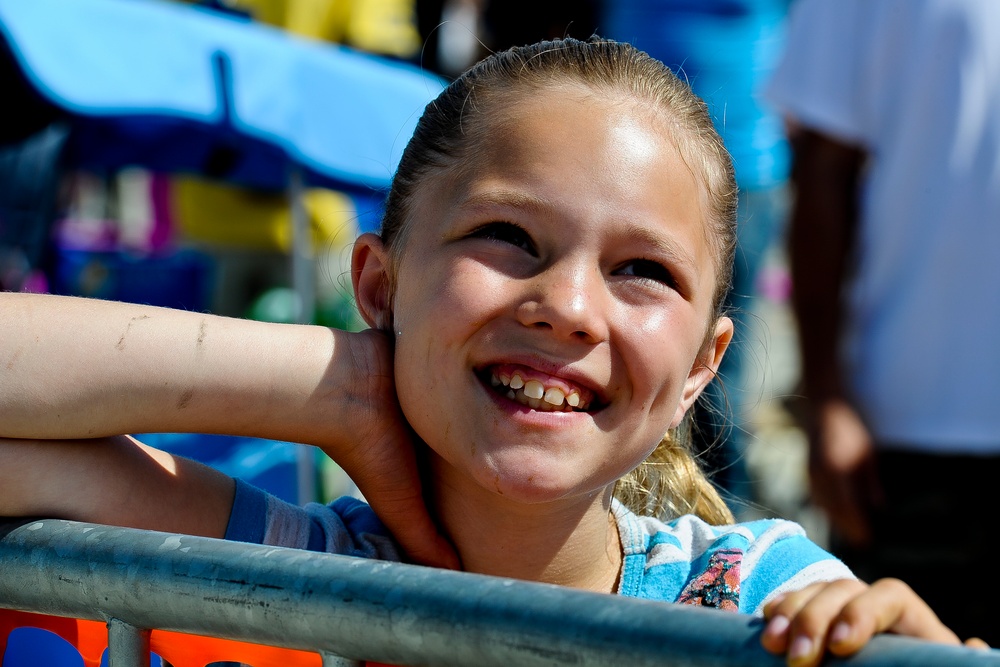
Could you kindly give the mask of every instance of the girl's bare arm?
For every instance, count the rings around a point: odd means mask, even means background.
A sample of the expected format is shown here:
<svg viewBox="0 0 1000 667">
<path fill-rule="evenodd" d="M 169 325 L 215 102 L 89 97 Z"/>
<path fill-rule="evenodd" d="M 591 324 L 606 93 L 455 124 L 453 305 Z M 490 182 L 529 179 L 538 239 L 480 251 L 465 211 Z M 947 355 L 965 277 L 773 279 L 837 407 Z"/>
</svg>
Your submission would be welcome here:
<svg viewBox="0 0 1000 667">
<path fill-rule="evenodd" d="M 317 439 L 314 428 L 323 416 L 308 409 L 321 398 L 333 421 L 339 418 L 336 392 L 320 397 L 330 366 L 336 362 L 334 333 L 326 328 L 276 325 L 140 305 L 64 297 L 0 293 L 0 435 L 10 437 L 73 438 L 160 431 L 234 432 L 307 442 Z"/>
<path fill-rule="evenodd" d="M 0 516 L 43 516 L 221 538 L 225 533 L 233 500 L 235 485 L 232 479 L 204 465 L 148 447 L 125 435 L 94 440 L 18 440 L 0 437 Z"/>
<path fill-rule="evenodd" d="M 392 342 L 379 331 L 351 333 L 314 326 L 272 324 L 133 304 L 44 295 L 0 293 L 0 437 L 27 439 L 77 439 L 152 432 L 198 432 L 253 436 L 319 446 L 345 469 L 415 561 L 454 566 L 457 561 L 450 546 L 439 535 L 424 506 L 411 433 L 398 407 L 393 376 Z"/>
</svg>

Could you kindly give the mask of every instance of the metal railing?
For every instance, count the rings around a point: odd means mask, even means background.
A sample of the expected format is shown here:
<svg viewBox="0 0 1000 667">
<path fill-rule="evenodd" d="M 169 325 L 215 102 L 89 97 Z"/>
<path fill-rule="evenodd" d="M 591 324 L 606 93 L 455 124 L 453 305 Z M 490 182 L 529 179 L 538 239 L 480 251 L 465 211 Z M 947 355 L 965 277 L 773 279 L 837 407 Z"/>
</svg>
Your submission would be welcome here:
<svg viewBox="0 0 1000 667">
<path fill-rule="evenodd" d="M 567 589 L 560 587 L 408 565 L 194 537 L 49 519 L 0 524 L 0 607 L 59 616 L 108 621 L 112 665 L 149 665 L 148 629 L 154 628 L 318 652 L 327 667 L 364 659 L 395 664 L 488 667 L 576 665 L 763 667 L 784 665 L 783 660 L 764 651 L 759 644 L 760 621 L 743 615 Z M 827 664 L 941 666 L 1000 665 L 1000 651 L 982 652 L 881 635 L 850 660 L 832 660 Z"/>
</svg>

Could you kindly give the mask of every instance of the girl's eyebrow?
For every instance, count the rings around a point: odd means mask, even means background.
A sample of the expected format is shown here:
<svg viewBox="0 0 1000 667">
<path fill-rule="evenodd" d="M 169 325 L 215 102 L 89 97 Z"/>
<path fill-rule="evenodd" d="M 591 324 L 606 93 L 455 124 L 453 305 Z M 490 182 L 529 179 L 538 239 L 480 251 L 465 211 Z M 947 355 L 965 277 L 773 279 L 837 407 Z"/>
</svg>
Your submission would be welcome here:
<svg viewBox="0 0 1000 667">
<path fill-rule="evenodd" d="M 490 190 L 473 194 L 459 203 L 461 209 L 479 210 L 497 208 L 508 208 L 526 211 L 530 213 L 540 213 L 551 207 L 544 200 L 532 195 L 514 190 Z"/>
</svg>

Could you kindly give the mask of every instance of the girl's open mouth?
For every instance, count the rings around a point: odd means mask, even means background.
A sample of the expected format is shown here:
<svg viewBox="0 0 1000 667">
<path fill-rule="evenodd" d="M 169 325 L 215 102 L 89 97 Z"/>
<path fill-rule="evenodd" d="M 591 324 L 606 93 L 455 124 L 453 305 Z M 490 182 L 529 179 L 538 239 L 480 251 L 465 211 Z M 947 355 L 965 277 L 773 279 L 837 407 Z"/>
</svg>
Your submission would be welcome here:
<svg viewBox="0 0 1000 667">
<path fill-rule="evenodd" d="M 564 382 L 547 381 L 520 370 L 512 370 L 498 366 L 482 369 L 478 374 L 482 382 L 497 394 L 534 410 L 552 412 L 572 412 L 595 411 L 596 398 L 592 391 L 583 388 L 573 387 Z"/>
</svg>

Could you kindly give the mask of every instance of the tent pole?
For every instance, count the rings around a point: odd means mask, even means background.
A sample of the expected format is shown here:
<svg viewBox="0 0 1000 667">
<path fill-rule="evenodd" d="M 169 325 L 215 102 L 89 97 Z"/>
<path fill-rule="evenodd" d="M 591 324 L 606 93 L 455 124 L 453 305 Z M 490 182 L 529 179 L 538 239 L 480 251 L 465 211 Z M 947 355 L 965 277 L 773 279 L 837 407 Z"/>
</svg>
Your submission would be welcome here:
<svg viewBox="0 0 1000 667">
<path fill-rule="evenodd" d="M 288 185 L 291 225 L 291 245 L 292 283 L 297 299 L 296 322 L 302 324 L 312 324 L 315 317 L 316 291 L 316 264 L 312 244 L 312 236 L 304 200 L 304 187 L 302 173 L 298 166 L 293 166 L 290 171 Z M 312 447 L 298 447 L 297 452 L 297 478 L 298 500 L 302 504 L 316 500 L 316 471 L 315 452 Z"/>
<path fill-rule="evenodd" d="M 291 228 L 291 242 L 292 286 L 297 296 L 298 304 L 296 315 L 296 323 L 312 323 L 315 316 L 316 286 L 315 264 L 310 227 L 304 201 L 304 188 L 301 170 L 294 166 L 290 170 L 288 185 L 288 196 L 290 208 Z"/>
</svg>

